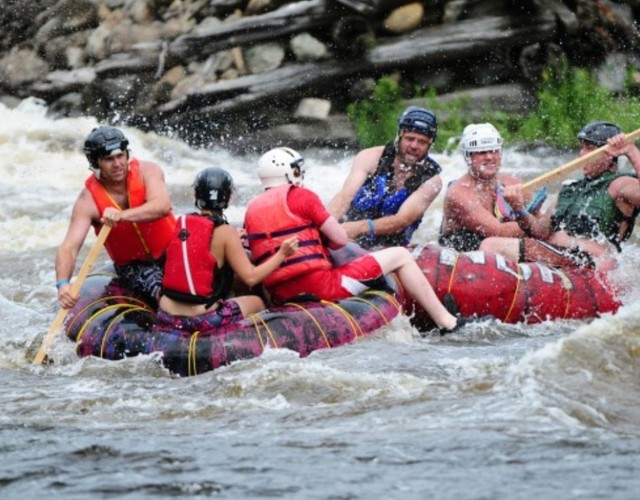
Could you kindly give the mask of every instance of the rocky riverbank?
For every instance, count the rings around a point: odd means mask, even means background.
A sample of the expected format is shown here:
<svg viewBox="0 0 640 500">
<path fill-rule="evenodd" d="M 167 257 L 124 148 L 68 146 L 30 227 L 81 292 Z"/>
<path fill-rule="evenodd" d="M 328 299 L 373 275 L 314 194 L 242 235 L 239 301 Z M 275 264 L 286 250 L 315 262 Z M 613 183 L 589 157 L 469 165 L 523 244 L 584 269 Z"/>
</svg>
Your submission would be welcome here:
<svg viewBox="0 0 640 500">
<path fill-rule="evenodd" d="M 301 0 L 0 0 L 0 101 L 10 106 L 30 95 L 45 100 L 54 116 L 93 115 L 104 121 L 127 124 L 178 136 L 194 145 L 222 144 L 242 150 L 284 143 L 294 146 L 355 146 L 354 133 L 344 113 L 347 103 L 368 98 L 377 78 L 394 73 L 406 90 L 434 88 L 444 100 L 465 92 L 473 96 L 470 114 L 479 118 L 486 105 L 514 113 L 529 110 L 543 68 L 562 58 L 575 65 L 597 68 L 601 82 L 613 90 L 621 89 L 629 75 L 638 80 L 640 34 L 636 26 L 640 13 L 640 0 L 621 2 L 609 0 L 422 0 Z"/>
</svg>

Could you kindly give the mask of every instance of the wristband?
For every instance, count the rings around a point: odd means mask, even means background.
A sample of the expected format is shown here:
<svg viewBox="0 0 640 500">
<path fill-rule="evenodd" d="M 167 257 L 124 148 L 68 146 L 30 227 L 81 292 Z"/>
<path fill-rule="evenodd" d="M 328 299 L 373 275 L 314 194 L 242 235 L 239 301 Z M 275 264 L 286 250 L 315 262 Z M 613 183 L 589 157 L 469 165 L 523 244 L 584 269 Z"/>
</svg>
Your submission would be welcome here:
<svg viewBox="0 0 640 500">
<path fill-rule="evenodd" d="M 520 219 L 527 215 L 528 213 L 527 211 L 521 210 L 515 210 L 514 212 L 516 219 Z"/>
<path fill-rule="evenodd" d="M 366 220 L 369 228 L 369 235 L 370 237 L 374 237 L 375 235 L 375 227 L 373 221 L 374 220 L 368 219 Z"/>
<path fill-rule="evenodd" d="M 62 279 L 64 280 L 57 281 L 55 285 L 58 290 L 63 286 L 69 284 L 71 280 L 67 279 Z"/>
</svg>

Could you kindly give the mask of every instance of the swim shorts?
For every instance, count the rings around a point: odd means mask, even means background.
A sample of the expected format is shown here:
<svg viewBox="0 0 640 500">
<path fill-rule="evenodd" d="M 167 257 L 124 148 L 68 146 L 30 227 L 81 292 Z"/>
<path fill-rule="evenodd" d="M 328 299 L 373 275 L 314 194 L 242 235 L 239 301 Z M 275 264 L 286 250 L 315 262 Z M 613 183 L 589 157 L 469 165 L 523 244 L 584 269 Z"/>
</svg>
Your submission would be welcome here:
<svg viewBox="0 0 640 500">
<path fill-rule="evenodd" d="M 381 284 L 384 274 L 376 259 L 370 255 L 364 255 L 339 267 L 312 272 L 292 279 L 269 290 L 272 301 L 278 303 L 295 300 L 297 296 L 312 296 L 318 299 L 335 301 L 357 295 L 370 288 L 380 288 L 385 286 Z"/>
<path fill-rule="evenodd" d="M 162 310 L 157 312 L 154 324 L 154 329 L 165 331 L 166 330 L 181 330 L 187 332 L 205 331 L 218 328 L 222 326 L 242 320 L 243 316 L 240 308 L 237 302 L 233 300 L 227 300 L 220 303 L 218 307 L 203 314 L 194 316 L 189 316 L 171 315 Z"/>
<path fill-rule="evenodd" d="M 143 262 L 133 262 L 123 265 L 114 265 L 117 274 L 121 281 L 123 286 L 127 288 L 134 293 L 148 299 L 157 301 L 160 296 L 163 273 L 163 260 Z"/>
</svg>

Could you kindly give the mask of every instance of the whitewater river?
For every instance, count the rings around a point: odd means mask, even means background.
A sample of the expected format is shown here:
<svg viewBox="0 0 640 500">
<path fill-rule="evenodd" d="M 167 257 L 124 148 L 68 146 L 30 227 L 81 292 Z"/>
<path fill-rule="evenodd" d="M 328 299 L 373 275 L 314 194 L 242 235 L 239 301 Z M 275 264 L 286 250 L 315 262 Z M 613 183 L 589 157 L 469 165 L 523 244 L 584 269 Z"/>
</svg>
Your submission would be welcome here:
<svg viewBox="0 0 640 500">
<path fill-rule="evenodd" d="M 59 336 L 53 348 L 55 364 L 43 367 L 29 362 L 57 312 L 54 267 L 55 250 L 64 236 L 72 205 L 89 171 L 81 151 L 83 138 L 97 123 L 93 118 L 49 120 L 43 107 L 27 100 L 16 110 L 0 107 L 0 421 L 0 495 L 4 498 L 157 498 L 170 497 L 217 498 L 420 499 L 637 498 L 640 487 L 640 302 L 633 286 L 640 281 L 640 244 L 634 239 L 615 278 L 632 286 L 619 313 L 590 321 L 558 321 L 529 326 L 488 323 L 452 337 L 419 336 L 406 318 L 398 318 L 377 334 L 344 347 L 319 351 L 304 359 L 289 351 L 271 350 L 258 359 L 243 361 L 197 377 L 179 378 L 168 374 L 152 355 L 118 362 L 76 357 L 72 343 Z M 124 128 L 135 156 L 162 164 L 178 214 L 191 209 L 191 181 L 199 168 L 216 165 L 230 170 L 238 189 L 228 213 L 231 222 L 241 222 L 246 201 L 259 191 L 255 155 L 241 158 L 223 150 L 198 150 L 171 139 Z M 307 185 L 328 201 L 347 174 L 353 152 L 307 150 Z M 506 150 L 503 168 L 528 179 L 566 162 L 569 158 Z M 442 194 L 428 213 L 416 239 L 421 243 L 435 239 L 441 215 Z M 445 181 L 460 176 L 465 168 L 459 153 L 435 157 L 443 164 Z M 90 236 L 80 261 L 95 239 Z"/>
</svg>

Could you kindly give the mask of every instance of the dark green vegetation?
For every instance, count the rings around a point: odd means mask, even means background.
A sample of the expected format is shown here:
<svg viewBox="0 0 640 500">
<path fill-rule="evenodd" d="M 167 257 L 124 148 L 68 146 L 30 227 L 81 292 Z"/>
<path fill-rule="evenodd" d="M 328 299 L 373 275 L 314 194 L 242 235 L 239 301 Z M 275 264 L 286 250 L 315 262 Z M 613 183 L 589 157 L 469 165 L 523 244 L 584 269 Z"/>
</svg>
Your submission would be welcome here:
<svg viewBox="0 0 640 500">
<path fill-rule="evenodd" d="M 537 109 L 525 116 L 512 115 L 493 109 L 486 109 L 480 121 L 493 123 L 502 134 L 507 144 L 530 143 L 540 143 L 562 149 L 575 149 L 577 131 L 590 121 L 601 120 L 614 122 L 628 133 L 640 127 L 640 99 L 629 90 L 621 94 L 614 94 L 597 84 L 596 80 L 587 69 L 563 67 L 545 70 L 537 95 Z M 383 77 L 377 83 L 371 100 L 349 104 L 347 111 L 356 132 L 359 145 L 363 147 L 384 144 L 395 137 L 397 119 L 406 106 L 398 83 L 393 77 Z M 436 113 L 439 121 L 439 131 L 434 150 L 443 151 L 454 149 L 463 129 L 469 122 L 467 110 L 469 104 L 468 99 L 461 98 L 447 103 L 440 102 L 434 91 L 421 94 L 417 92 L 418 99 L 413 98 L 412 103 L 424 99 L 423 105 Z"/>
</svg>

